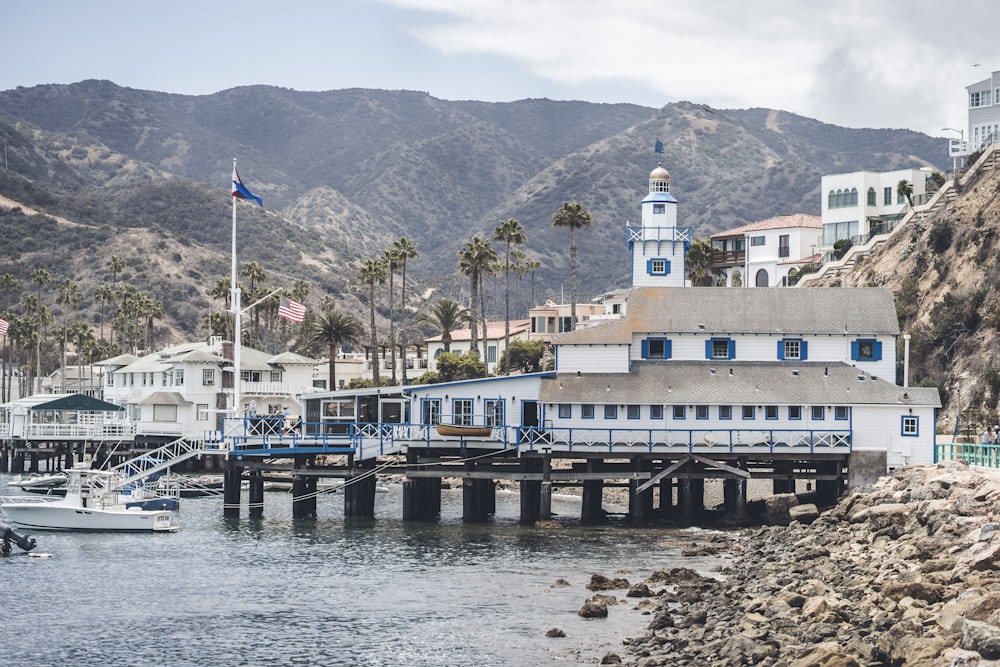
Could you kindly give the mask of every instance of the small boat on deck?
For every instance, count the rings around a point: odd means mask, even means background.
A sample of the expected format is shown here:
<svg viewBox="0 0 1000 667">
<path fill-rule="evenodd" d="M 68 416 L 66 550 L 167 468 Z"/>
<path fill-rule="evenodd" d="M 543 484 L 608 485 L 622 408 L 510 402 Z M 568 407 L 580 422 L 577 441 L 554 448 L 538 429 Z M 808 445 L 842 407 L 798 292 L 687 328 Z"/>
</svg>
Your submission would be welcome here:
<svg viewBox="0 0 1000 667">
<path fill-rule="evenodd" d="M 449 437 L 488 438 L 492 435 L 492 427 L 486 426 L 465 425 L 438 423 L 436 426 L 437 433 L 442 436 Z"/>
<path fill-rule="evenodd" d="M 96 470 L 80 467 L 68 471 L 69 479 L 64 497 L 44 497 L 0 498 L 0 507 L 12 523 L 24 528 L 39 530 L 155 532 L 172 532 L 179 528 L 172 511 L 163 509 L 143 509 L 139 507 L 127 507 L 125 497 L 109 479 L 113 476 L 106 471 Z"/>
</svg>

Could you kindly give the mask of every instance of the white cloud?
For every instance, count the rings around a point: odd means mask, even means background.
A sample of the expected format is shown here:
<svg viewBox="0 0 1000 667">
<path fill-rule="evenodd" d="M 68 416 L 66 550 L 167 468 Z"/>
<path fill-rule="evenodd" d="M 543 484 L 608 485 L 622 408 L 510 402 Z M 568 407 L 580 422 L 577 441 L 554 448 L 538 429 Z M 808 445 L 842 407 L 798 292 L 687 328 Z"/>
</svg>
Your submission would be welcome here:
<svg viewBox="0 0 1000 667">
<path fill-rule="evenodd" d="M 980 72 L 969 67 L 993 48 L 988 30 L 977 36 L 959 26 L 970 24 L 994 25 L 1000 17 L 1000 6 L 980 1 L 948 6 L 924 1 L 871 3 L 857 0 L 819 4 L 785 0 L 757 1 L 723 0 L 707 3 L 672 3 L 650 0 L 564 2 L 559 0 L 499 0 L 487 3 L 462 0 L 385 0 L 397 6 L 428 13 L 409 29 L 427 46 L 447 55 L 484 54 L 504 57 L 530 73 L 558 84 L 580 86 L 620 83 L 650 91 L 668 101 L 686 99 L 721 107 L 767 107 L 784 109 L 844 126 L 907 127 L 938 135 L 942 126 L 965 123 L 964 86 L 987 75 L 989 64 Z"/>
</svg>

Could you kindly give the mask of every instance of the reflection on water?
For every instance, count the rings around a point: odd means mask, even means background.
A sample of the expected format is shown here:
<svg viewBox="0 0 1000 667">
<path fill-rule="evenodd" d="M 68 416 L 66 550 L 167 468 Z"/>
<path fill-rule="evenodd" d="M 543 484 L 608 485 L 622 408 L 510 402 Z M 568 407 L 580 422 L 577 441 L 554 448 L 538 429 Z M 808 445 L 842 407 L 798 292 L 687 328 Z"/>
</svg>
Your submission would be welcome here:
<svg viewBox="0 0 1000 667">
<path fill-rule="evenodd" d="M 632 601 L 611 609 L 609 619 L 581 620 L 575 613 L 591 593 L 584 588 L 591 574 L 628 570 L 627 579 L 637 582 L 655 569 L 681 564 L 677 548 L 657 547 L 657 542 L 678 540 L 678 534 L 670 531 L 572 527 L 558 531 L 519 527 L 517 494 L 497 494 L 497 518 L 486 526 L 461 523 L 461 490 L 444 490 L 441 522 L 401 522 L 401 489 L 392 486 L 389 493 L 377 495 L 375 520 L 344 519 L 340 494 L 319 498 L 317 519 L 292 519 L 289 494 L 266 493 L 264 518 L 223 519 L 220 498 L 185 499 L 180 514 L 181 532 L 161 535 L 37 533 L 38 551 L 53 554 L 51 560 L 16 555 L 0 561 L 0 593 L 6 654 L 36 665 L 539 665 L 592 664 L 607 651 L 621 651 L 621 638 L 641 631 L 648 621 Z M 556 498 L 553 510 L 568 517 L 579 515 L 579 499 Z M 683 565 L 702 569 L 719 567 L 718 559 L 683 559 Z M 543 636 L 553 626 L 564 630 L 568 637 L 554 640 Z M 557 578 L 568 579 L 571 588 L 551 588 Z M 0 475 L 0 495 L 6 494 L 4 477 Z"/>
</svg>

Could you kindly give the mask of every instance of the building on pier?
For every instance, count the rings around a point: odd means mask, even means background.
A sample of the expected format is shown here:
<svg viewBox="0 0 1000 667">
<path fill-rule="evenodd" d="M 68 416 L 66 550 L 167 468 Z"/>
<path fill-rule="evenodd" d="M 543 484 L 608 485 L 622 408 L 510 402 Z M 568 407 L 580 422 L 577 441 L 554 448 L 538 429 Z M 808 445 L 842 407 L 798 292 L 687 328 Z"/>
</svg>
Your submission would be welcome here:
<svg viewBox="0 0 1000 667">
<path fill-rule="evenodd" d="M 490 514 L 492 481 L 502 479 L 521 482 L 522 521 L 548 518 L 546 497 L 558 483 L 583 486 L 583 521 L 600 521 L 602 486 L 611 483 L 629 485 L 631 521 L 642 524 L 652 516 L 655 486 L 663 517 L 678 509 L 686 522 L 695 519 L 701 507 L 706 479 L 722 479 L 728 508 L 739 513 L 746 503 L 746 481 L 753 478 L 772 480 L 775 492 L 794 491 L 796 480 L 814 481 L 825 500 L 835 499 L 851 479 L 869 481 L 894 466 L 934 460 L 939 390 L 897 383 L 897 346 L 900 334 L 892 294 L 880 288 L 748 289 L 686 286 L 685 254 L 692 239 L 690 228 L 677 226 L 677 200 L 670 194 L 669 173 L 661 165 L 652 171 L 639 226 L 627 225 L 627 243 L 632 256 L 632 288 L 613 318 L 553 336 L 555 371 L 415 386 L 304 395 L 305 422 L 299 432 L 261 437 L 248 432 L 246 419 L 227 431 L 235 465 L 261 469 L 267 457 L 291 456 L 300 477 L 317 474 L 315 457 L 323 453 L 347 455 L 347 470 L 327 474 L 364 475 L 380 456 L 404 457 L 408 467 L 403 518 L 432 518 L 442 476 L 462 477 L 467 520 L 482 520 Z M 354 496 L 346 507 L 365 513 L 370 502 Z"/>
</svg>

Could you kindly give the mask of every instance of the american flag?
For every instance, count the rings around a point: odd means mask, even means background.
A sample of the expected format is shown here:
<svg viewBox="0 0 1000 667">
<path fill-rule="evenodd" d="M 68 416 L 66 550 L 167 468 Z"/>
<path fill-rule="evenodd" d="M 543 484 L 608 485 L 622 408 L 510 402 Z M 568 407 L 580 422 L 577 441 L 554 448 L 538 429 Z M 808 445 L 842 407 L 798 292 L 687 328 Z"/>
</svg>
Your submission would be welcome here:
<svg viewBox="0 0 1000 667">
<path fill-rule="evenodd" d="M 7 333 L 9 325 L 9 321 L 0 318 L 0 336 L 5 336 Z"/>
<path fill-rule="evenodd" d="M 282 296 L 278 311 L 278 316 L 293 322 L 299 323 L 303 322 L 307 306 Z"/>
</svg>

